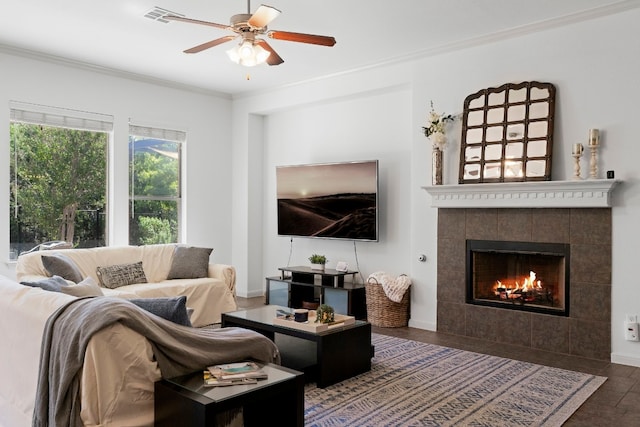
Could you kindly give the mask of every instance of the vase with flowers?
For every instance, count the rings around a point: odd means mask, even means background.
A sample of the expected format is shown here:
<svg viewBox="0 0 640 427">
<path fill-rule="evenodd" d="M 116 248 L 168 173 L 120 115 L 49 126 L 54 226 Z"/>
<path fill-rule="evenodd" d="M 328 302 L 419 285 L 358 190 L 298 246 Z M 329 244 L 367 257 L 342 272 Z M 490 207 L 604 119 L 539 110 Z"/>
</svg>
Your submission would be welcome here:
<svg viewBox="0 0 640 427">
<path fill-rule="evenodd" d="M 446 124 L 455 120 L 455 116 L 438 113 L 434 110 L 433 102 L 431 100 L 431 109 L 428 118 L 428 126 L 424 126 L 422 127 L 424 135 L 432 142 L 432 185 L 442 185 L 443 163 L 443 151 L 447 142 L 446 135 Z"/>
</svg>

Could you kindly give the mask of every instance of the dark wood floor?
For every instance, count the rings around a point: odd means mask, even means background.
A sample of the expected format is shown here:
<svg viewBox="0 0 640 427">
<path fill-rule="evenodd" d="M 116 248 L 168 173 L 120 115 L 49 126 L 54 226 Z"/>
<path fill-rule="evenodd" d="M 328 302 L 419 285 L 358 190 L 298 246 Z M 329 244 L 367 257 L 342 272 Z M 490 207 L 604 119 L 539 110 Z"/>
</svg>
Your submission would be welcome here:
<svg viewBox="0 0 640 427">
<path fill-rule="evenodd" d="M 373 327 L 372 332 L 423 342 L 535 363 L 550 366 L 604 376 L 608 379 L 572 416 L 564 425 L 574 427 L 578 426 L 599 427 L 611 426 L 620 427 L 640 427 L 640 368 L 570 356 L 566 356 L 515 346 L 484 341 L 408 327 L 394 328 L 385 328 Z M 238 298 L 239 308 L 247 308 L 263 304 L 265 300 L 261 297 L 254 298 Z"/>
</svg>

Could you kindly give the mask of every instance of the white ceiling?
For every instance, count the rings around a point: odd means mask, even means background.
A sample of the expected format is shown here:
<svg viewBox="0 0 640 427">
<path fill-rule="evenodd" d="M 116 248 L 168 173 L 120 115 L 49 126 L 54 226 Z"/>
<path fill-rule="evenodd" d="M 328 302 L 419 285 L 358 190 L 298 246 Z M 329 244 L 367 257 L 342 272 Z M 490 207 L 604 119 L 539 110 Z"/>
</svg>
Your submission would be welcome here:
<svg viewBox="0 0 640 427">
<path fill-rule="evenodd" d="M 161 23 L 144 17 L 145 13 L 157 6 L 195 19 L 227 24 L 232 14 L 247 13 L 247 0 L 20 0 L 12 1 L 4 0 L 0 17 L 0 49 L 29 54 L 36 53 L 108 69 L 144 76 L 211 91 L 234 95 L 287 85 L 384 63 L 398 61 L 436 53 L 511 34 L 559 25 L 640 6 L 638 0 L 397 0 L 264 0 L 283 12 L 269 25 L 269 29 L 333 36 L 338 40 L 334 48 L 276 40 L 268 41 L 285 62 L 278 66 L 263 65 L 247 68 L 230 62 L 225 52 L 236 43 L 226 43 L 196 54 L 184 54 L 183 50 L 232 33 L 218 28 L 179 22 Z M 261 4 L 254 0 L 251 4 L 251 13 Z"/>
</svg>

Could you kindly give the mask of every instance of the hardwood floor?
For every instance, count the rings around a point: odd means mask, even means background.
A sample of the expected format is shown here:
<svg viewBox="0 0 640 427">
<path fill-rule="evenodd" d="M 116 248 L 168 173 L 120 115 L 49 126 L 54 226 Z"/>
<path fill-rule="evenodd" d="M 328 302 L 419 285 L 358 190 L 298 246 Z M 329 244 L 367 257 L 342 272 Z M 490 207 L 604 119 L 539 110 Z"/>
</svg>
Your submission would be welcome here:
<svg viewBox="0 0 640 427">
<path fill-rule="evenodd" d="M 393 328 L 372 327 L 373 332 L 412 340 L 519 360 L 607 377 L 608 379 L 572 416 L 564 425 L 571 427 L 603 427 L 607 426 L 624 427 L 640 427 L 640 368 L 571 356 L 561 356 L 547 352 L 525 348 L 418 329 L 409 327 Z M 238 297 L 239 308 L 247 308 L 264 304 L 264 297 L 244 298 Z"/>
</svg>

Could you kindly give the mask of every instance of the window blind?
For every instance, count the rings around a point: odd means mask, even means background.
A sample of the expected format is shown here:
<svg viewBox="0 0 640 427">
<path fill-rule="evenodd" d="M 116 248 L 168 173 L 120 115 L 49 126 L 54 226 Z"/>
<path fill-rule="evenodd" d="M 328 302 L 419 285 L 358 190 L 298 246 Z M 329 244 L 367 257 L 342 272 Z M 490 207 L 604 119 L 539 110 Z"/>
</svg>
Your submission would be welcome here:
<svg viewBox="0 0 640 427">
<path fill-rule="evenodd" d="M 152 138 L 177 142 L 183 143 L 186 142 L 186 132 L 177 130 L 163 129 L 159 128 L 135 125 L 129 124 L 129 131 L 130 135 L 138 136 L 139 137 Z"/>
<path fill-rule="evenodd" d="M 113 130 L 113 116 L 104 114 L 81 111 L 14 101 L 10 101 L 10 120 L 18 122 L 81 130 L 92 131 L 109 132 Z"/>
</svg>

